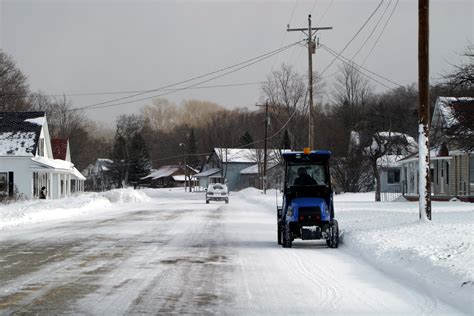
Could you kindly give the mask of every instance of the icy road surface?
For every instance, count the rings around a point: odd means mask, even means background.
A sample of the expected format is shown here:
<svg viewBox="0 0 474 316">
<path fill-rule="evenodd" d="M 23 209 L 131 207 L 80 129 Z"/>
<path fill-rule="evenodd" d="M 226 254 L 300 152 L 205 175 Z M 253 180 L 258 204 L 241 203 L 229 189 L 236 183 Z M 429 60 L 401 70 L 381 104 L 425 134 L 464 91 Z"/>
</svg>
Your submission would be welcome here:
<svg viewBox="0 0 474 316">
<path fill-rule="evenodd" d="M 295 242 L 293 249 L 284 249 L 276 244 L 275 213 L 271 210 L 250 202 L 244 195 L 232 194 L 230 204 L 217 203 L 206 205 L 202 193 L 167 192 L 147 203 L 130 205 L 112 212 L 99 210 L 76 218 L 27 226 L 26 228 L 0 232 L 0 314 L 96 314 L 100 315 L 135 314 L 230 314 L 235 315 L 258 314 L 375 314 L 434 315 L 460 313 L 432 296 L 388 277 L 362 260 L 353 256 L 342 247 L 338 249 L 327 249 L 324 242 Z"/>
</svg>

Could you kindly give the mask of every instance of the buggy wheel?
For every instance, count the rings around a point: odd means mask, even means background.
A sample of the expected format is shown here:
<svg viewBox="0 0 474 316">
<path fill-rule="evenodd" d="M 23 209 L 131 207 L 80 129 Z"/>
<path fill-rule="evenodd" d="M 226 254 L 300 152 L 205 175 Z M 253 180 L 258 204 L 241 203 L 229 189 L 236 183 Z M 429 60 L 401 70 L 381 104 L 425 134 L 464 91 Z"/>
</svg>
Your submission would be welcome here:
<svg viewBox="0 0 474 316">
<path fill-rule="evenodd" d="M 227 205 L 229 203 L 229 199 L 226 199 L 225 202 Z"/>
<path fill-rule="evenodd" d="M 326 241 L 329 248 L 338 248 L 339 239 L 339 235 L 338 224 L 337 220 L 333 220 L 330 225 L 329 230 L 329 237 Z"/>
<path fill-rule="evenodd" d="M 292 248 L 292 243 L 293 239 L 292 234 L 290 228 L 288 224 L 287 223 L 284 227 L 283 234 L 282 246 L 285 248 Z"/>
<path fill-rule="evenodd" d="M 209 200 L 206 200 L 206 204 L 209 204 Z"/>
</svg>

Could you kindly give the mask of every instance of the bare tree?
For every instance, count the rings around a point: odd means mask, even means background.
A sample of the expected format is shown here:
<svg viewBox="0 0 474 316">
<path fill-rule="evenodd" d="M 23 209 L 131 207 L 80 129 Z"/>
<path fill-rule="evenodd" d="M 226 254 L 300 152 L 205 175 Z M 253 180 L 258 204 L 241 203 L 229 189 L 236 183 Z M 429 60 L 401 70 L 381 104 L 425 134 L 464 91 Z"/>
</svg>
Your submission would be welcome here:
<svg viewBox="0 0 474 316">
<path fill-rule="evenodd" d="M 447 81 L 447 85 L 454 89 L 468 89 L 472 91 L 474 87 L 474 46 L 471 42 L 467 47 L 465 51 L 462 55 L 467 58 L 467 61 L 462 62 L 460 65 L 453 65 L 455 69 L 450 73 L 445 76 L 445 80 Z"/>
<path fill-rule="evenodd" d="M 207 124 L 210 120 L 210 115 L 225 109 L 218 104 L 213 102 L 196 100 L 185 100 L 179 109 L 180 115 L 180 124 L 189 126 L 190 127 L 196 127 L 201 126 Z"/>
<path fill-rule="evenodd" d="M 296 72 L 291 65 L 282 64 L 279 70 L 273 71 L 267 78 L 266 82 L 262 86 L 262 101 L 271 103 L 270 111 L 280 125 L 295 117 L 296 113 L 306 113 L 308 103 L 307 96 L 307 84 L 304 76 Z M 295 148 L 297 129 L 302 129 L 293 119 L 288 124 L 287 130 L 290 138 L 292 147 Z"/>
<path fill-rule="evenodd" d="M 29 89 L 26 76 L 17 68 L 12 58 L 0 50 L 0 111 L 24 111 L 29 109 L 28 97 Z"/>
<path fill-rule="evenodd" d="M 350 132 L 355 128 L 357 123 L 361 118 L 365 110 L 367 101 L 371 95 L 371 87 L 367 79 L 361 75 L 355 65 L 343 64 L 339 69 L 340 72 L 336 79 L 333 90 L 333 113 L 337 116 L 342 118 L 347 136 L 349 136 Z"/>
<path fill-rule="evenodd" d="M 154 130 L 159 130 L 167 132 L 171 131 L 175 126 L 179 124 L 179 117 L 178 108 L 176 104 L 164 98 L 154 98 L 151 104 L 147 105 L 141 109 L 142 116 L 146 118 L 146 123 Z"/>
</svg>

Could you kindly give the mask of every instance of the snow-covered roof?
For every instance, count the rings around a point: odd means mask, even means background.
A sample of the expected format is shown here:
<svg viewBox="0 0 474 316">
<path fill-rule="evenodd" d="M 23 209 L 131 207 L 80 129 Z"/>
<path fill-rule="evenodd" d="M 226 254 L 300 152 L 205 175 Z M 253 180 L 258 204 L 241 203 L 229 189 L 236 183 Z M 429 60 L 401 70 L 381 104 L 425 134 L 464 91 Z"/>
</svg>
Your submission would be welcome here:
<svg viewBox="0 0 474 316">
<path fill-rule="evenodd" d="M 258 174 L 258 164 L 255 164 L 251 166 L 240 170 L 240 174 Z M 277 165 L 277 163 L 271 163 L 267 165 L 267 172 L 270 168 L 271 169 Z"/>
<path fill-rule="evenodd" d="M 214 148 L 214 151 L 218 158 L 224 163 L 254 163 L 258 161 L 258 157 L 263 158 L 263 149 L 234 148 Z M 268 159 L 271 160 L 276 159 L 276 153 L 274 153 L 278 150 L 272 149 L 268 149 Z"/>
<path fill-rule="evenodd" d="M 97 161 L 100 162 L 113 163 L 113 160 L 105 158 L 98 158 Z"/>
<path fill-rule="evenodd" d="M 221 172 L 221 169 L 217 168 L 212 168 L 201 172 L 194 175 L 193 176 L 197 178 L 198 177 L 207 177 Z"/>
<path fill-rule="evenodd" d="M 36 156 L 30 159 L 33 161 L 50 168 L 57 170 L 71 171 L 72 172 L 74 168 L 74 164 L 70 162 L 62 160 L 56 159 L 52 159 L 40 156 Z"/>
<path fill-rule="evenodd" d="M 398 161 L 404 158 L 406 156 L 402 155 L 385 155 L 377 159 L 377 166 L 384 168 L 399 167 L 400 165 Z"/>
<path fill-rule="evenodd" d="M 33 156 L 35 151 L 37 139 L 37 133 L 33 132 L 0 132 L 0 156 Z"/>
<path fill-rule="evenodd" d="M 388 138 L 386 139 L 393 138 L 405 138 L 408 144 L 406 147 L 407 147 L 408 151 L 412 152 L 417 149 L 418 145 L 414 138 L 407 134 L 396 132 L 391 132 L 385 131 L 387 132 L 379 132 L 378 135 L 382 138 Z M 369 148 L 374 149 L 378 149 L 379 145 L 375 139 L 376 138 L 372 138 L 372 143 L 369 147 Z"/>
<path fill-rule="evenodd" d="M 0 112 L 0 156 L 34 156 L 45 118 L 45 112 Z"/>
<path fill-rule="evenodd" d="M 441 122 L 444 128 L 449 128 L 456 124 L 460 123 L 459 122 L 456 115 L 456 111 L 461 107 L 470 109 L 474 112 L 474 98 L 470 97 L 438 97 L 435 105 L 435 109 L 433 115 L 433 124 L 437 124 L 438 115 L 439 114 Z"/>
<path fill-rule="evenodd" d="M 175 173 L 181 169 L 177 166 L 164 166 L 142 178 L 143 179 L 152 179 L 154 180 L 171 176 Z"/>
<path fill-rule="evenodd" d="M 439 148 L 431 148 L 430 151 L 430 160 L 451 160 L 453 155 L 460 154 L 461 152 L 457 150 L 449 151 L 449 152 L 448 156 L 440 156 L 439 153 Z M 416 152 L 397 161 L 398 165 L 415 161 L 418 161 L 418 152 Z"/>
<path fill-rule="evenodd" d="M 72 172 L 73 176 L 75 176 L 78 180 L 82 180 L 84 181 L 87 179 L 82 175 L 81 171 L 80 173 L 74 166 Z"/>
<path fill-rule="evenodd" d="M 40 165 L 41 165 L 42 168 L 52 169 L 55 171 L 66 172 L 70 174 L 76 178 L 78 180 L 86 180 L 86 178 L 75 168 L 73 163 L 64 160 L 56 159 L 52 159 L 40 156 L 36 156 L 30 159 Z M 34 165 L 33 168 L 35 168 Z"/>
<path fill-rule="evenodd" d="M 44 124 L 45 118 L 44 116 L 40 117 L 26 119 L 23 121 L 38 125 L 42 126 Z"/>
</svg>

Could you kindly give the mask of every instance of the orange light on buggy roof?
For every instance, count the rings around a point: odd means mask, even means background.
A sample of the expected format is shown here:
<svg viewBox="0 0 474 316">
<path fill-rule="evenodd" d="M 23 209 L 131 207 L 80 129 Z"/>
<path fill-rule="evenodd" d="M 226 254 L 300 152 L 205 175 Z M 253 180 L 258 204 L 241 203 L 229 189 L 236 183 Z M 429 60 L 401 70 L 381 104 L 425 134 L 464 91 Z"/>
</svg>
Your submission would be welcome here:
<svg viewBox="0 0 474 316">
<path fill-rule="evenodd" d="M 303 150 L 303 153 L 306 154 L 310 154 L 310 148 L 309 147 L 305 147 Z"/>
</svg>

